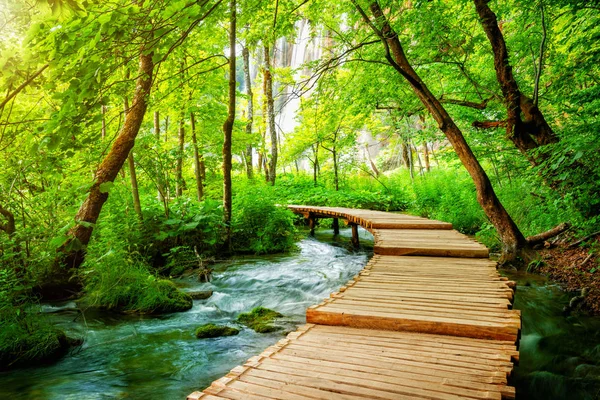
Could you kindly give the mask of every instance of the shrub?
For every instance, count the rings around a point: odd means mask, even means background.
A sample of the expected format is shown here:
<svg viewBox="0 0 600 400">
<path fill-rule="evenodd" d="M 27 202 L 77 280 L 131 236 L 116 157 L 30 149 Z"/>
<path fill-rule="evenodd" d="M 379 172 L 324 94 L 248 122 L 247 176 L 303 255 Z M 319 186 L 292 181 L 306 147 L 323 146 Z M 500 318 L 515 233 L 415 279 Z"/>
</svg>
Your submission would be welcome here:
<svg viewBox="0 0 600 400">
<path fill-rule="evenodd" d="M 95 258 L 89 253 L 85 265 L 85 291 L 87 295 L 87 300 L 90 304 L 104 309 L 132 313 L 161 313 L 183 311 L 192 308 L 192 300 L 190 296 L 177 289 L 173 283 L 167 280 L 156 278 L 149 270 L 149 266 L 137 257 L 128 254 L 121 250 L 110 250 L 101 257 Z"/>
<path fill-rule="evenodd" d="M 486 221 L 485 215 L 478 203 L 474 185 L 468 174 L 461 170 L 436 170 L 430 172 L 424 177 L 416 179 L 413 186 L 414 190 L 414 199 L 412 211 L 424 217 L 451 222 L 456 229 L 464 233 L 473 234 L 477 232 Z"/>
<path fill-rule="evenodd" d="M 295 217 L 293 213 L 285 208 L 276 205 L 268 195 L 247 192 L 239 194 L 234 198 L 233 205 L 232 228 L 232 238 L 234 250 L 240 252 L 252 252 L 257 254 L 281 252 L 294 248 L 295 230 L 293 223 Z"/>
</svg>

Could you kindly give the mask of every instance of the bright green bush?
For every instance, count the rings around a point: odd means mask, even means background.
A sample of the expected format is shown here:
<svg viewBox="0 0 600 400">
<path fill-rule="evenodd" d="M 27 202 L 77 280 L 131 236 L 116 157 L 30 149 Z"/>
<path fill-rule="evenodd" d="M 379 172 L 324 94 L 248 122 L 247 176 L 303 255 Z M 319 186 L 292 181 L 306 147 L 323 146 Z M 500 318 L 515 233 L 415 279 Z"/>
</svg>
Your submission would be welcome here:
<svg viewBox="0 0 600 400">
<path fill-rule="evenodd" d="M 424 217 L 453 223 L 454 228 L 464 233 L 473 234 L 480 230 L 482 226 L 486 221 L 485 215 L 477 201 L 475 187 L 470 177 L 466 172 L 459 170 L 434 170 L 424 176 L 416 178 L 413 186 L 414 194 L 414 200 L 410 210 Z"/>
<path fill-rule="evenodd" d="M 96 307 L 120 312 L 137 313 L 164 313 L 188 310 L 192 307 L 192 300 L 190 296 L 177 289 L 173 283 L 167 280 L 161 279 L 150 273 L 149 266 L 142 261 L 139 256 L 128 254 L 121 249 L 111 250 L 99 257 L 89 254 L 84 265 L 86 302 Z"/>
<path fill-rule="evenodd" d="M 293 224 L 295 217 L 293 213 L 284 207 L 277 206 L 274 201 L 269 195 L 261 192 L 248 190 L 242 193 L 238 193 L 233 200 L 232 233 L 233 250 L 239 252 L 252 252 L 257 254 L 281 252 L 294 248 L 295 236 L 295 229 Z"/>
</svg>

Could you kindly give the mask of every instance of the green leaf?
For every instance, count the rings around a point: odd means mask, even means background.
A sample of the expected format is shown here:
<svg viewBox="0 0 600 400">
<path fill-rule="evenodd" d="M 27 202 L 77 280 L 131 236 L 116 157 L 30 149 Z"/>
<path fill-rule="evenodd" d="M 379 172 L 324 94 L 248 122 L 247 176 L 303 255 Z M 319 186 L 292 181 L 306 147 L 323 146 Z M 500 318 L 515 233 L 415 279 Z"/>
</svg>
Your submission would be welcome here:
<svg viewBox="0 0 600 400">
<path fill-rule="evenodd" d="M 101 193 L 109 193 L 114 184 L 114 182 L 107 181 L 109 182 L 104 182 L 99 185 L 99 189 Z"/>
</svg>

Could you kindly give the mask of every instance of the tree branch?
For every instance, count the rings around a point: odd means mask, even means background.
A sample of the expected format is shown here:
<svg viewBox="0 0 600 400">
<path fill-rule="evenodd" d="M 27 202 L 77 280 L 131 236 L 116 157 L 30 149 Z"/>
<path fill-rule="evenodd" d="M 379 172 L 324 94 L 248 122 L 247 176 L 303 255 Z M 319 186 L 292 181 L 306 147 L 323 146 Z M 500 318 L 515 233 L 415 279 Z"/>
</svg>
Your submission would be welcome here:
<svg viewBox="0 0 600 400">
<path fill-rule="evenodd" d="M 557 226 L 549 230 L 536 235 L 531 236 L 526 238 L 527 244 L 533 245 L 541 243 L 569 229 L 572 226 L 568 223 L 562 223 Z"/>
<path fill-rule="evenodd" d="M 543 60 L 544 56 L 545 44 L 547 36 L 547 30 L 545 22 L 545 14 L 543 2 L 544 1 L 540 0 L 541 21 L 542 27 L 542 39 L 540 44 L 539 53 L 538 67 L 536 69 L 535 83 L 534 87 L 533 102 L 536 107 L 538 106 L 539 92 L 539 85 L 542 71 L 543 67 Z"/>
<path fill-rule="evenodd" d="M 18 94 L 34 80 L 46 69 L 49 67 L 49 64 L 46 64 L 43 66 L 36 72 L 31 76 L 24 82 L 5 98 L 5 100 L 0 103 L 0 110 L 2 110 L 8 102 Z"/>
<path fill-rule="evenodd" d="M 506 127 L 508 123 L 505 119 L 501 121 L 474 121 L 472 124 L 473 127 L 480 129 L 491 129 L 495 128 Z"/>
</svg>

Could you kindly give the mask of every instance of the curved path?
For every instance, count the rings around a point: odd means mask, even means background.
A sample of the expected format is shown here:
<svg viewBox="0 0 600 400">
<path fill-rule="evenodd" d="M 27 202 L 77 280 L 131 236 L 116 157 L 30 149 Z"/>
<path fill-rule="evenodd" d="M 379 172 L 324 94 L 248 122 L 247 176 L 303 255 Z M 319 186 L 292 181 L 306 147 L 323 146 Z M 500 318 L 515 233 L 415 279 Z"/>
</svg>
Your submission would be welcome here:
<svg viewBox="0 0 600 400">
<path fill-rule="evenodd" d="M 515 285 L 497 274 L 495 262 L 489 260 L 487 247 L 452 229 L 451 224 L 401 214 L 343 208 L 290 206 L 291 210 L 313 221 L 318 218 L 338 218 L 353 226 L 360 225 L 375 235 L 374 256 L 362 271 L 331 297 L 307 310 L 307 324 L 217 381 L 203 391 L 190 394 L 188 400 L 247 399 L 394 399 L 513 399 L 515 390 L 506 383 L 518 356 L 517 345 L 521 323 L 519 311 L 511 309 Z"/>
</svg>

